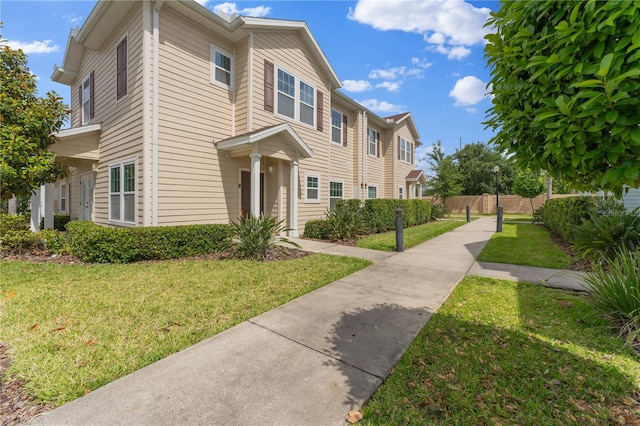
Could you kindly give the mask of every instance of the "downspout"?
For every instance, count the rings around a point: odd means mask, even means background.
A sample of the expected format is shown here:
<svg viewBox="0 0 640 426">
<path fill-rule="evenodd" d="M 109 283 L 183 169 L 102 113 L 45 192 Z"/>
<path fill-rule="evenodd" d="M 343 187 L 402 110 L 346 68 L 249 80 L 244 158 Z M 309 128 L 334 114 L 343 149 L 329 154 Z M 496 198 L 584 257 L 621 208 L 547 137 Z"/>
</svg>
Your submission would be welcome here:
<svg viewBox="0 0 640 426">
<path fill-rule="evenodd" d="M 396 191 L 396 172 L 398 153 L 394 151 L 397 149 L 397 138 L 395 134 L 396 127 L 394 123 L 394 125 L 392 135 L 392 192 L 392 199 L 395 199 L 396 194 L 395 189 Z M 403 197 L 407 198 L 405 193 Z"/>
<path fill-rule="evenodd" d="M 362 200 L 365 201 L 367 193 L 366 182 L 366 158 L 368 154 L 368 124 L 367 120 L 366 111 L 363 111 L 363 138 L 364 146 L 362 143 L 360 144 L 363 148 L 362 163 L 362 179 L 361 183 L 362 193 Z"/>
<path fill-rule="evenodd" d="M 247 127 L 246 131 L 251 132 L 253 128 L 252 118 L 253 100 L 253 72 L 254 42 L 254 34 L 252 30 L 249 33 L 249 40 L 247 64 L 248 73 L 247 78 L 248 78 L 247 85 Z"/>
<path fill-rule="evenodd" d="M 150 116 L 149 100 L 150 98 L 149 76 L 151 56 L 150 55 L 151 17 L 150 2 L 144 0 L 143 5 L 143 80 L 143 96 L 143 120 L 142 124 L 143 140 L 143 152 L 142 156 L 143 168 L 143 226 L 149 226 L 151 222 L 150 206 L 152 192 L 151 179 L 152 174 L 150 165 L 151 149 Z"/>
<path fill-rule="evenodd" d="M 152 98 L 152 195 L 152 226 L 158 226 L 158 204 L 159 182 L 158 174 L 159 164 L 159 104 L 159 42 L 160 10 L 163 4 L 163 0 L 158 0 L 155 4 L 153 11 L 153 59 Z"/>
</svg>

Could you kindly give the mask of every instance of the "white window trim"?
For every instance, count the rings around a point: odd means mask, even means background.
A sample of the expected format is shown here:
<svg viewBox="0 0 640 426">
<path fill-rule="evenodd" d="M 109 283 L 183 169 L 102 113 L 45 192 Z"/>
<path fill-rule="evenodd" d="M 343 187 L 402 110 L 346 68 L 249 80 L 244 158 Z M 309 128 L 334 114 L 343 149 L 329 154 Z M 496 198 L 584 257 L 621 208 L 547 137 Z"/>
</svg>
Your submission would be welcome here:
<svg viewBox="0 0 640 426">
<path fill-rule="evenodd" d="M 330 179 L 329 184 L 329 191 L 328 195 L 329 201 L 329 209 L 331 206 L 331 200 L 334 199 L 344 199 L 344 195 L 345 189 L 344 180 L 332 179 Z M 332 197 L 331 194 L 331 184 L 333 183 L 338 183 L 342 185 L 342 196 L 340 197 Z"/>
<path fill-rule="evenodd" d="M 135 225 L 137 221 L 137 213 L 134 213 L 134 221 L 124 221 L 124 210 L 125 212 L 124 196 L 127 195 L 133 194 L 134 204 L 134 212 L 137 212 L 137 188 L 138 184 L 137 161 L 136 159 L 130 159 L 109 164 L 108 171 L 108 184 L 109 192 L 108 190 L 109 198 L 108 219 L 110 223 L 114 223 L 131 225 Z M 111 199 L 112 194 L 111 187 L 111 170 L 116 167 L 120 167 L 120 189 L 119 193 L 120 201 L 120 219 L 113 219 L 111 214 L 112 210 Z M 125 193 L 124 189 L 124 166 L 134 164 L 134 175 L 135 179 L 134 184 L 134 191 Z"/>
<path fill-rule="evenodd" d="M 59 210 L 61 212 L 66 213 L 68 208 L 68 184 L 65 182 L 61 182 L 60 187 L 60 195 L 59 199 L 60 203 Z M 62 205 L 64 200 L 64 208 L 62 208 Z M 64 187 L 64 192 L 63 190 Z"/>
<path fill-rule="evenodd" d="M 346 115 L 341 111 L 335 108 L 331 108 L 331 115 L 330 120 L 331 126 L 331 130 L 329 133 L 329 137 L 331 142 L 335 145 L 344 147 L 344 142 L 343 137 L 344 133 L 343 124 L 344 126 L 344 121 L 343 117 Z M 333 138 L 333 130 L 335 127 L 333 124 L 333 113 L 335 112 L 339 114 L 340 114 L 340 128 L 339 126 L 340 134 L 340 141 L 338 142 L 334 141 Z"/>
<path fill-rule="evenodd" d="M 368 184 L 367 191 L 367 199 L 377 199 L 379 198 L 378 185 L 376 184 Z M 376 190 L 376 197 L 374 198 L 370 198 L 369 195 L 369 189 L 371 188 L 375 188 Z"/>
<path fill-rule="evenodd" d="M 403 163 L 411 164 L 411 153 L 413 145 L 409 140 L 402 137 L 400 137 L 400 161 L 405 162 Z M 404 143 L 408 144 L 408 151 L 402 149 Z M 408 162 L 405 158 L 406 156 L 402 154 L 404 153 L 402 152 L 406 153 L 409 158 Z"/>
<path fill-rule="evenodd" d="M 376 137 L 377 133 L 378 133 L 374 128 L 370 127 L 368 128 L 367 137 L 367 153 L 370 157 L 374 157 L 377 158 L 378 156 L 378 141 Z M 370 147 L 371 145 L 371 132 L 374 132 L 375 150 L 373 154 L 372 155 Z"/>
<path fill-rule="evenodd" d="M 80 106 L 81 120 L 81 125 L 83 126 L 89 124 L 91 120 L 90 106 L 91 96 L 91 82 L 90 84 L 91 72 L 84 77 L 81 82 L 82 102 Z M 89 86 L 87 90 L 88 96 L 85 96 L 84 87 L 86 81 Z M 84 106 L 86 102 L 88 104 L 89 112 L 88 114 L 85 114 Z"/>
<path fill-rule="evenodd" d="M 319 174 L 309 173 L 305 175 L 305 186 L 304 190 L 305 202 L 310 203 L 320 203 L 321 201 L 321 179 Z M 312 198 L 308 198 L 308 178 L 317 178 L 318 183 L 317 190 L 318 195 L 317 199 Z"/>
<path fill-rule="evenodd" d="M 226 89 L 230 90 L 234 88 L 234 71 L 235 69 L 234 58 L 232 54 L 225 50 L 220 48 L 213 44 L 210 44 L 210 83 L 217 85 Z M 230 84 L 228 85 L 222 82 L 218 81 L 215 77 L 215 73 L 217 66 L 215 63 L 215 53 L 218 52 L 223 55 L 230 59 Z"/>
<path fill-rule="evenodd" d="M 115 47 L 116 59 L 115 64 L 116 86 L 115 96 L 116 98 L 116 103 L 124 101 L 129 95 L 130 90 L 129 89 L 129 46 L 128 33 L 126 33 L 116 42 Z M 127 54 L 127 79 L 126 83 L 127 89 L 127 93 L 122 96 L 118 99 L 117 80 L 117 70 L 118 72 L 117 65 L 118 67 L 117 60 L 117 49 L 120 44 L 126 37 L 127 41 L 127 48 L 126 46 Z"/>
<path fill-rule="evenodd" d="M 314 129 L 316 128 L 317 120 L 317 105 L 318 91 L 316 86 L 301 78 L 278 65 L 275 65 L 274 70 L 274 81 L 273 85 L 274 91 L 274 114 L 279 117 L 289 121 L 294 121 L 303 126 Z M 278 113 L 278 109 L 279 94 L 281 93 L 286 96 L 291 97 L 287 94 L 278 90 L 278 71 L 281 71 L 293 77 L 294 79 L 294 94 L 293 98 L 294 102 L 294 118 Z M 313 89 L 314 93 L 314 101 L 312 117 L 314 123 L 310 124 L 301 121 L 300 116 L 300 103 L 302 103 L 300 92 L 300 81 Z M 309 105 L 305 101 L 305 105 Z"/>
</svg>

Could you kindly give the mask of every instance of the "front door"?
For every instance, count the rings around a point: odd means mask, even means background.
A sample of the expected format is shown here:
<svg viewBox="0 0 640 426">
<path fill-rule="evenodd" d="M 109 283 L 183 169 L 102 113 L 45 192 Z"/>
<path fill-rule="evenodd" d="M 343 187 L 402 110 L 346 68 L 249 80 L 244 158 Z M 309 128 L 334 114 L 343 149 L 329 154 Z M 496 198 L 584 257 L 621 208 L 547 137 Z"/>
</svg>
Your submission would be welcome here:
<svg viewBox="0 0 640 426">
<path fill-rule="evenodd" d="M 241 210 L 240 215 L 245 218 L 248 217 L 251 211 L 251 175 L 250 171 L 241 171 Z M 262 213 L 264 209 L 264 173 L 260 172 L 260 212 Z"/>
<path fill-rule="evenodd" d="M 80 220 L 86 220 L 93 221 L 93 210 L 94 188 L 94 177 L 90 175 L 81 177 L 81 203 Z"/>
</svg>

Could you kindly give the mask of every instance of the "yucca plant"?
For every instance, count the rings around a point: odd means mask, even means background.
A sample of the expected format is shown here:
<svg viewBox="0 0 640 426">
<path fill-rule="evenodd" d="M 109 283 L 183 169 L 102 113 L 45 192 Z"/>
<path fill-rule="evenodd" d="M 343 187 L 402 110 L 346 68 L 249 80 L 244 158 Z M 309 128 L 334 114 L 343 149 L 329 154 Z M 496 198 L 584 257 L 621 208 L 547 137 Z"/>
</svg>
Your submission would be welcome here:
<svg viewBox="0 0 640 426">
<path fill-rule="evenodd" d="M 584 258 L 589 260 L 609 262 L 616 256 L 616 252 L 621 249 L 635 251 L 640 245 L 640 217 L 636 211 L 630 213 L 596 216 L 575 227 L 574 233 L 573 246 Z"/>
<path fill-rule="evenodd" d="M 337 206 L 332 210 L 326 212 L 327 227 L 329 239 L 343 241 L 352 240 L 365 233 L 366 228 L 361 209 L 350 208 L 344 205 L 342 206 Z"/>
<path fill-rule="evenodd" d="M 601 265 L 596 265 L 593 272 L 587 273 L 584 279 L 585 284 L 590 293 L 594 307 L 623 327 L 631 326 L 640 324 L 637 318 L 640 314 L 640 250 L 618 250 L 606 269 Z"/>
<path fill-rule="evenodd" d="M 230 221 L 230 225 L 232 237 L 234 241 L 232 252 L 234 256 L 242 259 L 263 260 L 269 257 L 269 254 L 283 249 L 282 244 L 288 244 L 297 248 L 301 248 L 298 244 L 280 235 L 289 230 L 284 225 L 284 220 L 278 221 L 274 218 L 264 215 L 257 217 L 250 215 L 249 216 L 240 218 L 238 222 Z"/>
</svg>

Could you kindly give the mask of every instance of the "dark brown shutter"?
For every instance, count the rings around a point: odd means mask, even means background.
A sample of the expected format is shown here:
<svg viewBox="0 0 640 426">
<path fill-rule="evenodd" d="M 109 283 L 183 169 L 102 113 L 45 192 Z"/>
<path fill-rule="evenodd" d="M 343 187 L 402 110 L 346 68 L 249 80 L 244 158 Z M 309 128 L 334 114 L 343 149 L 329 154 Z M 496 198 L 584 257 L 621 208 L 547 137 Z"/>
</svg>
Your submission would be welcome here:
<svg viewBox="0 0 640 426">
<path fill-rule="evenodd" d="M 117 97 L 118 99 L 127 94 L 127 38 L 124 38 L 117 47 Z"/>
<path fill-rule="evenodd" d="M 415 145 L 411 144 L 410 153 L 410 162 L 413 166 L 414 160 L 414 146 Z"/>
<path fill-rule="evenodd" d="M 398 141 L 398 160 L 402 159 L 401 158 L 401 138 L 399 135 L 397 139 Z"/>
<path fill-rule="evenodd" d="M 317 110 L 316 108 L 317 116 L 317 130 L 321 132 L 323 131 L 323 93 L 319 91 L 317 91 Z"/>
<path fill-rule="evenodd" d="M 83 82 L 81 82 L 79 88 L 78 92 L 79 104 L 79 110 L 78 108 L 80 119 L 80 125 L 82 125 L 83 121 L 83 111 L 82 98 Z"/>
<path fill-rule="evenodd" d="M 346 146 L 348 145 L 347 140 L 347 117 L 346 115 L 342 115 L 342 130 L 343 146 L 347 147 Z"/>
<path fill-rule="evenodd" d="M 274 64 L 266 60 L 264 62 L 264 109 L 270 112 L 274 112 Z"/>
<path fill-rule="evenodd" d="M 380 133 L 378 132 L 376 132 L 377 150 L 377 157 L 380 158 L 381 154 L 381 144 Z"/>
<path fill-rule="evenodd" d="M 94 118 L 94 102 L 95 94 L 94 75 L 94 71 L 92 71 L 90 75 L 90 118 Z"/>
</svg>

